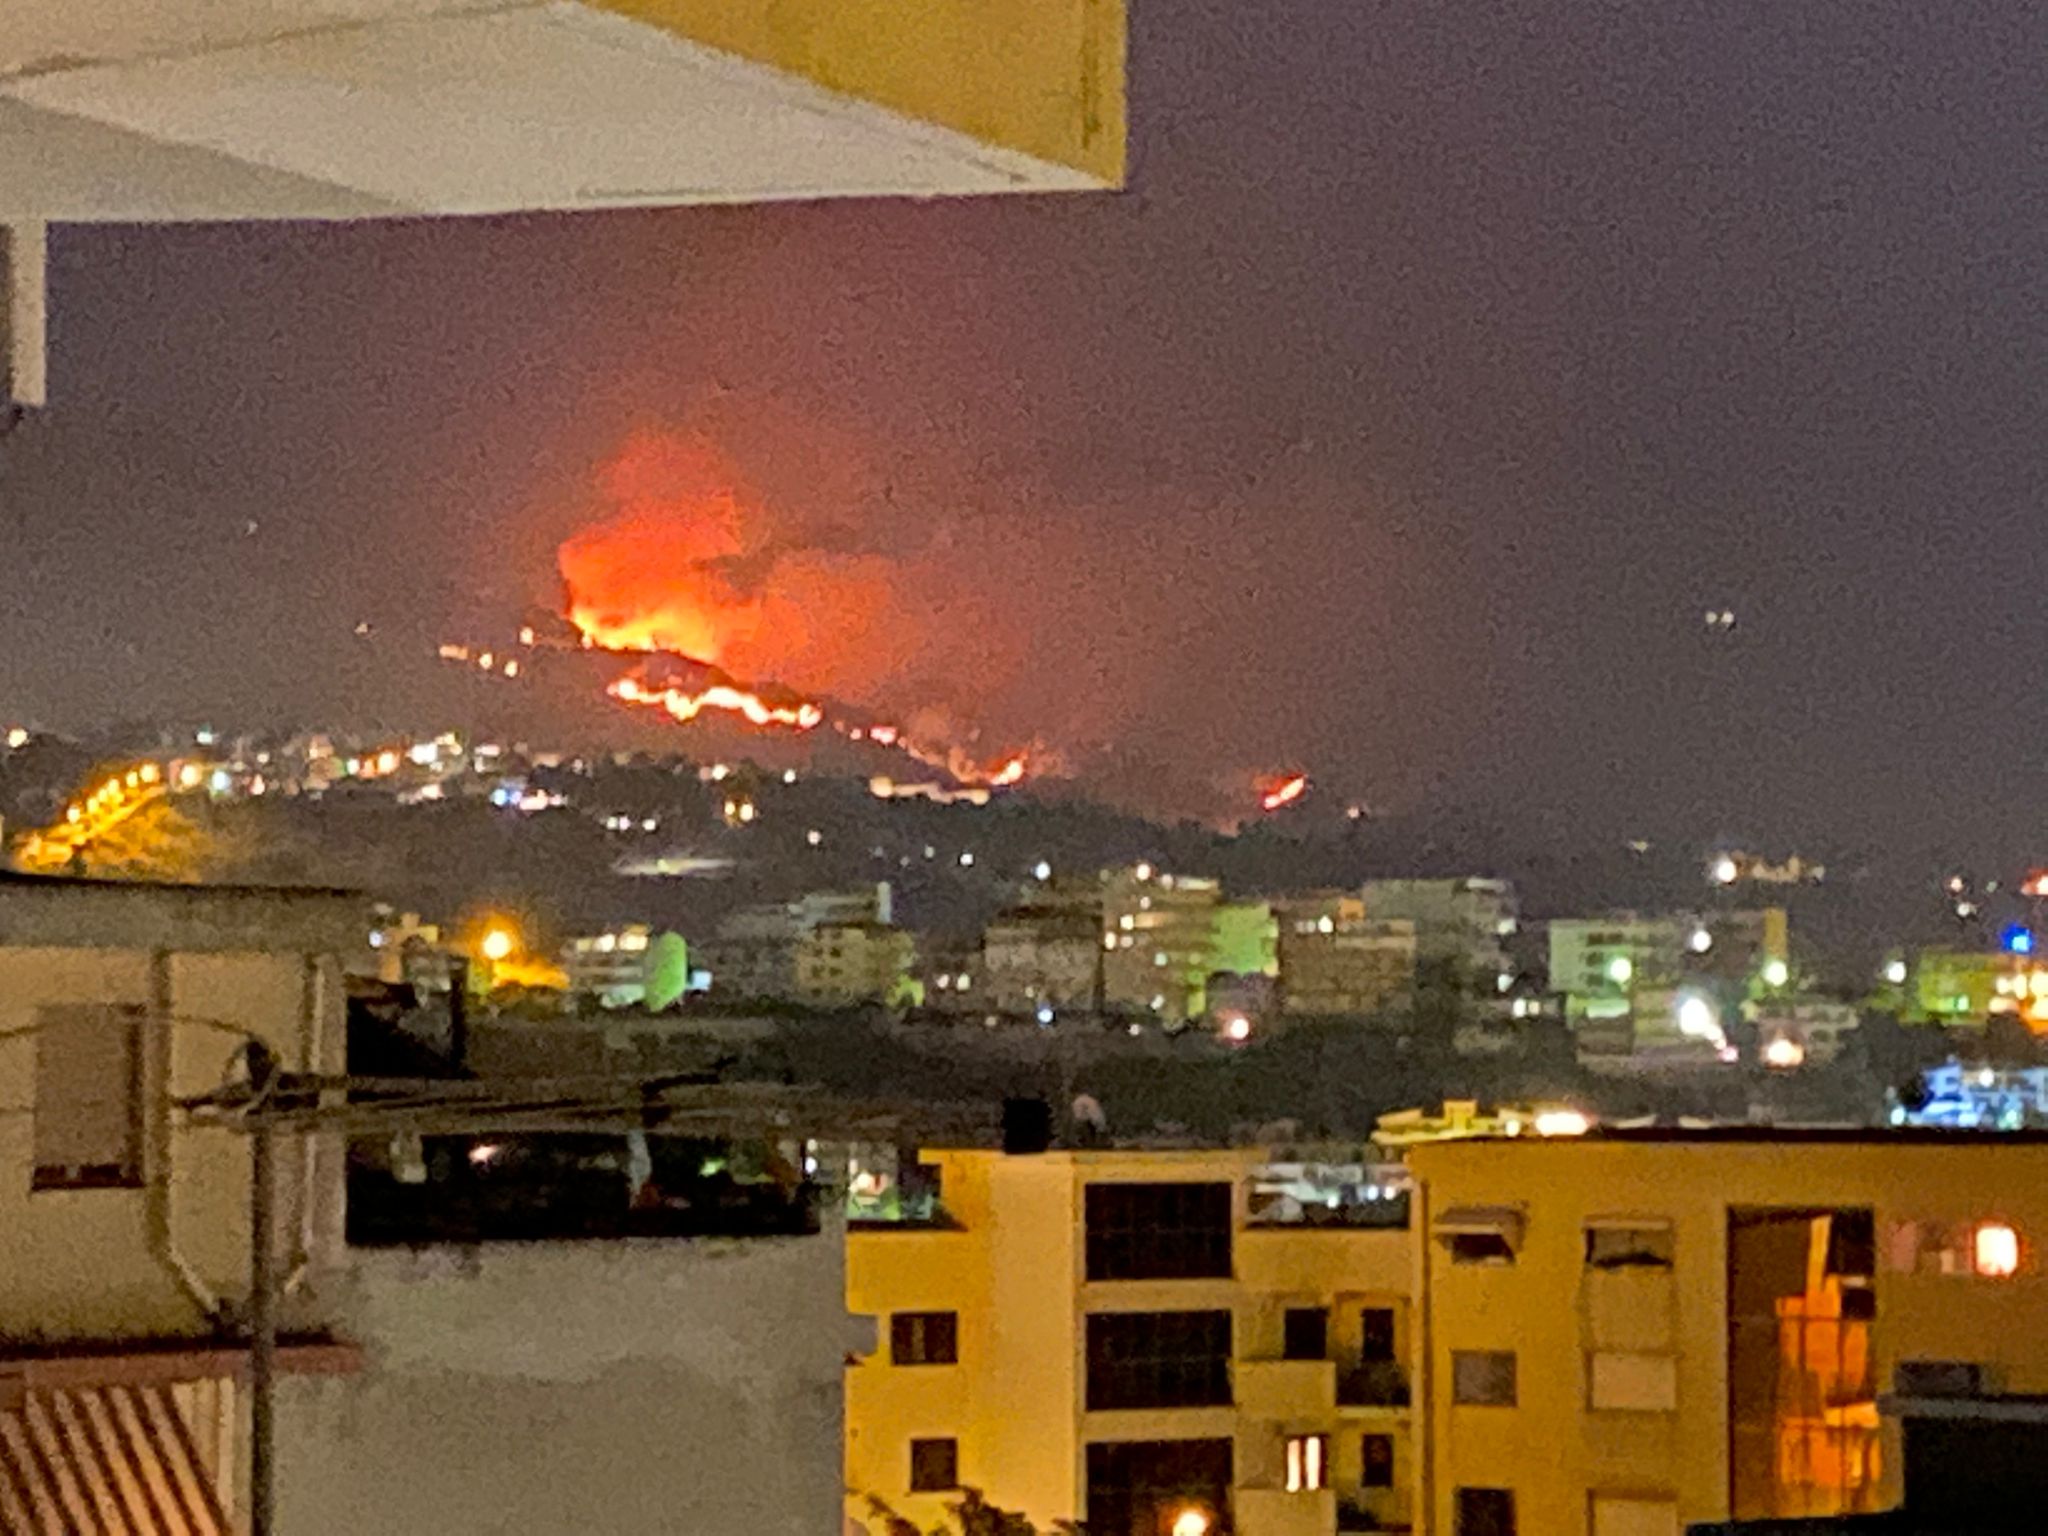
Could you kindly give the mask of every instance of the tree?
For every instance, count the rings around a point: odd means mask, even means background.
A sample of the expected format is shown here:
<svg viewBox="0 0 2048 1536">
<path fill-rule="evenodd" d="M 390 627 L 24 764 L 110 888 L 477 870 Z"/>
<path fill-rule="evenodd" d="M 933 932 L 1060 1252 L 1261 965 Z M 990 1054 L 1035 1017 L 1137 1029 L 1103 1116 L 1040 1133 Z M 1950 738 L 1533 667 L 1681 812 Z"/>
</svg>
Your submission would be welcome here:
<svg viewBox="0 0 2048 1536">
<path fill-rule="evenodd" d="M 948 1520 L 924 1530 L 876 1496 L 869 1496 L 868 1507 L 878 1523 L 878 1536 L 1086 1536 L 1084 1526 L 1072 1521 L 1059 1521 L 1044 1531 L 1023 1515 L 991 1504 L 978 1489 L 965 1488 L 947 1506 Z"/>
</svg>

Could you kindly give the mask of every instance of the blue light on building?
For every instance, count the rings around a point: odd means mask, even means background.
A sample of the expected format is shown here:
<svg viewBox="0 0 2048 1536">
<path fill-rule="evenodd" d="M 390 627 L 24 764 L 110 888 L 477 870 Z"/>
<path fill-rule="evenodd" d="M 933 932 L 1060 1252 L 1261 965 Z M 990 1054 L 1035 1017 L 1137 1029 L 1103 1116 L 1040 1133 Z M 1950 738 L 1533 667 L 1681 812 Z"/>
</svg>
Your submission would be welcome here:
<svg viewBox="0 0 2048 1536">
<path fill-rule="evenodd" d="M 2029 929 L 2021 925 L 2012 925 L 2004 930 L 2001 936 L 2002 947 L 2009 953 L 2020 955 L 2030 955 L 2034 949 L 2034 937 Z"/>
</svg>

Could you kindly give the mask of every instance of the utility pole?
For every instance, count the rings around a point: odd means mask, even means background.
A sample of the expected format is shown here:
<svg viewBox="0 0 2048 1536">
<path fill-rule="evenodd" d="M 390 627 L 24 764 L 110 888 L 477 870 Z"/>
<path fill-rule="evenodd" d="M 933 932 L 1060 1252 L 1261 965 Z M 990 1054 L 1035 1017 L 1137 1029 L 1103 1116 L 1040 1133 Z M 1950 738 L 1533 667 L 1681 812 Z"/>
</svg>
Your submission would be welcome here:
<svg viewBox="0 0 2048 1536">
<path fill-rule="evenodd" d="M 275 1087 L 277 1068 L 274 1056 L 262 1042 L 252 1041 L 245 1047 L 255 1112 L 250 1116 L 251 1166 L 250 1208 L 251 1232 L 248 1326 L 250 1337 L 250 1536 L 275 1536 L 275 1390 L 279 1289 L 275 1244 L 276 1175 L 276 1130 L 261 1105 Z"/>
</svg>

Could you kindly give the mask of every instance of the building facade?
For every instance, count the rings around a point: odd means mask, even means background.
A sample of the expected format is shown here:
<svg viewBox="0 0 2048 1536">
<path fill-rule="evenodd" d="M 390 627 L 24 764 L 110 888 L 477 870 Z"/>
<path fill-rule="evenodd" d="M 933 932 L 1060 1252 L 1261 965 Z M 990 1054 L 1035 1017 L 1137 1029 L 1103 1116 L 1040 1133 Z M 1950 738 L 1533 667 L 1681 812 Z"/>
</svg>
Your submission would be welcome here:
<svg viewBox="0 0 2048 1536">
<path fill-rule="evenodd" d="M 1513 971 L 1508 945 L 1520 928 L 1519 898 L 1512 884 L 1504 880 L 1471 876 L 1434 879 L 1381 879 L 1366 882 L 1360 892 L 1370 919 L 1407 921 L 1415 924 L 1419 962 L 1451 966 L 1471 979 L 1478 992 L 1499 992 L 1498 977 Z"/>
<path fill-rule="evenodd" d="M 1365 899 L 1340 892 L 1277 901 L 1279 992 L 1284 1013 L 1297 1016 L 1370 1017 L 1408 998 L 1415 983 L 1418 946 L 1415 922 L 1370 918 Z"/>
<path fill-rule="evenodd" d="M 814 1008 L 841 1008 L 866 1004 L 899 1005 L 907 1002 L 916 955 L 914 937 L 905 930 L 880 922 L 824 923 L 807 930 L 797 942 L 794 961 L 795 1000 Z"/>
<path fill-rule="evenodd" d="M 978 1001 L 994 1012 L 1017 1015 L 1095 1008 L 1099 999 L 1104 958 L 1100 895 L 1091 890 L 1085 898 L 1040 898 L 1008 908 L 983 930 Z"/>
<path fill-rule="evenodd" d="M 1424 1336 L 1417 1400 L 1425 1447 L 1418 1487 L 1429 1528 L 1449 1536 L 1586 1533 L 1602 1536 L 1674 1536 L 1692 1522 L 1835 1517 L 1896 1508 L 1901 1492 L 1900 1412 L 1929 1398 L 1956 1420 L 2048 1392 L 2048 1345 L 2030 1322 L 2048 1291 L 2041 1240 L 2048 1227 L 2048 1140 L 1896 1132 L 1644 1132 L 1592 1136 L 1451 1141 L 1413 1147 Z"/>
<path fill-rule="evenodd" d="M 250 1272 L 250 1148 L 242 1136 L 192 1125 L 173 1101 L 219 1088 L 240 1045 L 259 1040 L 287 1071 L 339 1071 L 343 1062 L 344 991 L 339 957 L 361 947 L 367 906 L 342 893 L 108 883 L 0 876 L 0 1100 L 25 1112 L 0 1115 L 0 1531 L 142 1528 L 189 1529 L 204 1536 L 233 1529 L 243 1507 L 247 1278 Z M 340 1246 L 341 1163 L 327 1148 L 280 1147 L 278 1262 L 291 1273 L 308 1273 Z M 286 1370 L 345 1368 L 350 1351 L 307 1343 L 281 1351 Z M 326 1322 L 314 1297 L 300 1293 L 284 1319 L 300 1339 L 321 1336 Z"/>
<path fill-rule="evenodd" d="M 292 1380 L 279 1401 L 279 1530 L 297 1536 L 350 1536 L 372 1531 L 488 1536 L 513 1530 L 625 1536 L 668 1530 L 804 1536 L 831 1529 L 841 1506 L 839 1442 L 844 1358 L 872 1338 L 845 1313 L 844 1236 L 837 1215 L 794 1176 L 798 1147 L 765 1157 L 754 1144 L 624 1136 L 481 1135 L 428 1143 L 423 1166 L 396 1181 L 371 1147 L 351 1165 L 348 1246 L 321 1279 L 342 1330 L 365 1345 L 356 1374 Z M 759 1177 L 781 1162 L 782 1180 Z"/>
<path fill-rule="evenodd" d="M 821 958 L 807 940 L 816 929 L 891 925 L 894 901 L 887 883 L 840 892 L 812 892 L 786 902 L 769 903 L 733 912 L 719 924 L 713 937 L 696 947 L 714 999 L 742 1001 L 802 1001 L 804 994 L 799 972 L 799 957 L 811 954 L 810 974 L 815 981 L 822 976 Z"/>
<path fill-rule="evenodd" d="M 1092 1536 L 1143 1536 L 1227 1529 L 1241 1536 L 1326 1536 L 1335 1529 L 1399 1528 L 1408 1522 L 1412 1469 L 1408 1399 L 1413 1261 L 1403 1198 L 1361 1166 L 1275 1165 L 1262 1151 L 928 1152 L 921 1183 L 937 1183 L 938 1211 L 923 1223 L 855 1225 L 848 1234 L 848 1309 L 876 1318 L 877 1348 L 847 1370 L 846 1478 L 849 1530 L 883 1531 L 882 1507 L 927 1528 L 967 1486 L 1039 1523 L 1084 1519 Z"/>
<path fill-rule="evenodd" d="M 1212 879 L 1174 876 L 1142 864 L 1103 875 L 1101 914 L 1103 1000 L 1107 1008 L 1176 1023 L 1196 1017 L 1205 1010 L 1207 981 L 1215 962 L 1217 917 L 1221 902 L 1220 885 Z"/>
<path fill-rule="evenodd" d="M 1794 994 L 1787 915 L 1782 907 L 1755 910 L 1647 915 L 1631 912 L 1553 919 L 1548 923 L 1549 991 L 1562 999 L 1564 1014 L 1588 1054 L 1626 1055 L 1640 1051 L 1721 1051 L 1727 1048 L 1734 1022 L 1751 1002 L 1778 1002 Z"/>
</svg>

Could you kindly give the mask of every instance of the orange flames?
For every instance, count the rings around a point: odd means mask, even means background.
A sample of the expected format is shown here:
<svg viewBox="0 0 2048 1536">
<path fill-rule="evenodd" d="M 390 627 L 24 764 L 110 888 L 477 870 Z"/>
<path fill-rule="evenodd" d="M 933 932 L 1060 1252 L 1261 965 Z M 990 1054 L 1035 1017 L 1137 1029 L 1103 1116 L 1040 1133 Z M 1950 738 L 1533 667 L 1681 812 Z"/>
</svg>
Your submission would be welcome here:
<svg viewBox="0 0 2048 1536">
<path fill-rule="evenodd" d="M 712 676 L 669 681 L 643 670 L 610 683 L 608 694 L 628 705 L 660 709 L 682 724 L 710 710 L 734 715 L 754 725 L 809 731 L 827 723 L 843 737 L 897 750 L 966 784 L 1000 788 L 1020 783 L 1032 764 L 1022 752 L 984 761 L 932 731 L 923 716 L 918 731 L 855 720 L 853 712 L 806 696 L 813 690 L 859 697 L 898 682 L 920 649 L 916 624 L 898 619 L 900 574 L 889 561 L 873 555 L 799 546 L 738 483 L 721 456 L 699 439 L 649 435 L 633 440 L 607 473 L 605 490 L 615 509 L 562 544 L 557 561 L 567 592 L 566 614 L 588 648 L 671 658 Z M 748 677 L 778 679 L 777 687 L 746 684 Z"/>
<path fill-rule="evenodd" d="M 1272 812 L 1301 799 L 1308 789 L 1309 781 L 1305 774 L 1295 773 L 1273 783 L 1261 792 L 1260 804 L 1263 811 Z"/>
</svg>

